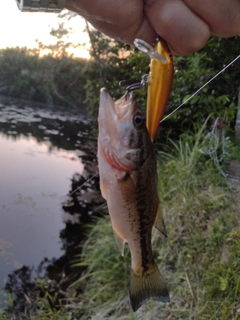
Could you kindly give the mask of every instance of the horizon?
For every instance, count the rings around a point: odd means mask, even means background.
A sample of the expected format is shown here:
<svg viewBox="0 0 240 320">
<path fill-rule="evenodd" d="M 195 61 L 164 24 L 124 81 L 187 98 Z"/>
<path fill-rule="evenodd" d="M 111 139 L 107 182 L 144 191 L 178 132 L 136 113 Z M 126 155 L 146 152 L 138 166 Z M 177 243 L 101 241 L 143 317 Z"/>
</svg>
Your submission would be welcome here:
<svg viewBox="0 0 240 320">
<path fill-rule="evenodd" d="M 71 50 L 68 50 L 69 54 L 73 53 L 75 57 L 89 58 L 89 42 L 87 33 L 83 31 L 85 27 L 84 19 L 79 16 L 77 16 L 68 21 L 61 19 L 57 13 L 35 13 L 21 12 L 18 8 L 15 0 L 10 0 L 0 3 L 0 27 L 2 31 L 0 37 L 0 49 L 20 47 L 21 48 L 28 47 L 26 48 L 32 49 L 37 47 L 36 39 L 44 44 L 44 45 L 55 44 L 58 39 L 50 34 L 51 29 L 57 27 L 59 23 L 64 22 L 67 26 L 68 29 L 75 30 L 67 35 L 69 36 L 65 36 L 61 39 L 65 42 L 71 42 L 73 46 L 72 46 Z M 73 47 L 77 45 L 77 49 Z M 68 11 L 64 10 L 63 13 Z"/>
</svg>

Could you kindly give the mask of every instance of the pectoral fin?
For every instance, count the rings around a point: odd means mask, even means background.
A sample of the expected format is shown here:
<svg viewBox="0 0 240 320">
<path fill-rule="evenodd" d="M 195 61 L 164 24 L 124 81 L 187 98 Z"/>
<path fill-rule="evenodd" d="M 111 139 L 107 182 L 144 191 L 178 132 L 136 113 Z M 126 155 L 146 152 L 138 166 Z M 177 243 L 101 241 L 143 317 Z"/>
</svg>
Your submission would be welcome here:
<svg viewBox="0 0 240 320">
<path fill-rule="evenodd" d="M 159 230 L 166 238 L 167 236 L 167 232 L 165 226 L 165 224 L 163 218 L 162 211 L 160 206 L 160 202 L 158 205 L 157 213 L 154 226 L 155 226 L 155 228 Z"/>
<path fill-rule="evenodd" d="M 116 229 L 115 230 L 113 226 L 113 230 L 114 234 L 117 244 L 118 247 L 122 256 L 124 256 L 124 251 L 125 241 L 120 235 Z"/>
</svg>

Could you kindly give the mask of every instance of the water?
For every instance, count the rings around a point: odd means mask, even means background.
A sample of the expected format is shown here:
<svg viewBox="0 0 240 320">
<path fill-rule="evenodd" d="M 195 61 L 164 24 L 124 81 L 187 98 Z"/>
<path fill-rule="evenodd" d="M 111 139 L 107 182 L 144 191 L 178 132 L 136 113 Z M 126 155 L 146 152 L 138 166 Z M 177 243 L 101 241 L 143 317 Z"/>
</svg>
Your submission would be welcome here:
<svg viewBox="0 0 240 320">
<path fill-rule="evenodd" d="M 24 270 L 33 270 L 45 263 L 47 270 L 51 266 L 52 277 L 54 277 L 54 266 L 59 265 L 59 261 L 67 258 L 70 251 L 73 255 L 75 250 L 69 250 L 82 240 L 82 231 L 81 226 L 88 218 L 92 214 L 94 205 L 99 205 L 102 201 L 97 191 L 97 180 L 90 181 L 87 186 L 71 197 L 67 196 L 75 187 L 97 172 L 96 163 L 96 139 L 91 134 L 86 115 L 80 110 L 73 112 L 62 109 L 50 109 L 24 103 L 24 102 L 0 99 L 0 288 L 9 281 L 9 274 L 16 276 Z M 90 203 L 84 200 L 88 197 L 83 196 L 86 192 L 92 195 Z"/>
</svg>

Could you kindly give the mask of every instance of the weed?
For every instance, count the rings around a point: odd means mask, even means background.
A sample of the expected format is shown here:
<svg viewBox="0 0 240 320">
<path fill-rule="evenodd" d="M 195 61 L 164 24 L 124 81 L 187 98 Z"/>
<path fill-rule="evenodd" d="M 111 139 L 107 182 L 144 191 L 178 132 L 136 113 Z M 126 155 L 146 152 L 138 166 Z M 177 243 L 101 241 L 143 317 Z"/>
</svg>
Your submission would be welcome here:
<svg viewBox="0 0 240 320">
<path fill-rule="evenodd" d="M 124 257 L 120 255 L 114 239 L 109 216 L 96 219 L 96 223 L 93 227 L 83 248 L 83 253 L 77 257 L 77 262 L 72 266 L 87 266 L 86 272 L 73 286 L 79 285 L 84 287 L 84 293 L 80 298 L 81 301 L 85 301 L 87 309 L 84 311 L 84 315 L 99 311 L 97 306 L 103 306 L 109 312 L 103 312 L 109 315 L 115 311 L 121 309 L 121 305 L 123 305 L 126 299 L 127 291 L 128 266 L 130 257 L 128 252 Z"/>
</svg>

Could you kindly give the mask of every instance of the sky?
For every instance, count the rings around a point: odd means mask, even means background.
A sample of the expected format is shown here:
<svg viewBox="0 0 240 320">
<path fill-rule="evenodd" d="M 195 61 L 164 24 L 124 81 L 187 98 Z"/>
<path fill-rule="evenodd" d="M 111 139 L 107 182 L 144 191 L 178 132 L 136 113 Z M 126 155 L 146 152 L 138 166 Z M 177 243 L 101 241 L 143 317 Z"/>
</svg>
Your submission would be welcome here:
<svg viewBox="0 0 240 320">
<path fill-rule="evenodd" d="M 56 13 L 22 13 L 17 7 L 15 0 L 0 0 L 0 48 L 13 47 L 25 47 L 33 48 L 35 45 L 35 39 L 37 39 L 45 44 L 49 44 L 57 40 L 49 34 L 52 27 L 56 27 L 61 20 Z M 73 19 L 72 19 L 70 23 L 75 32 L 69 39 L 74 44 L 80 43 L 78 44 L 88 43 L 88 37 L 83 31 L 85 23 L 83 19 L 79 16 Z M 74 53 L 78 56 L 89 57 L 87 50 L 82 48 L 80 48 Z"/>
</svg>

